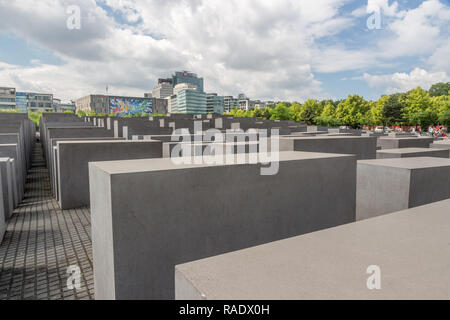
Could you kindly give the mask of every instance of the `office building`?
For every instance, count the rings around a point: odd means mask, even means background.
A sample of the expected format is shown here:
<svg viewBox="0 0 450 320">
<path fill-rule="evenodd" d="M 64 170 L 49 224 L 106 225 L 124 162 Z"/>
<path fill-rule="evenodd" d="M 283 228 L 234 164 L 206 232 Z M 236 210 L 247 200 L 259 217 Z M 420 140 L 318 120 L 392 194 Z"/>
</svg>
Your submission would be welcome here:
<svg viewBox="0 0 450 320">
<path fill-rule="evenodd" d="M 84 97 L 83 97 L 76 100 L 75 103 L 76 107 L 76 111 L 80 110 L 85 112 L 89 112 L 92 111 L 96 113 L 110 113 L 109 104 L 109 96 L 103 95 L 89 95 Z"/>
<path fill-rule="evenodd" d="M 173 80 L 170 78 L 166 79 L 158 79 L 158 83 L 154 88 L 152 91 L 152 97 L 155 98 L 159 98 L 161 99 L 169 97 L 173 94 Z"/>
<path fill-rule="evenodd" d="M 223 114 L 224 112 L 224 97 L 222 96 L 218 96 L 217 93 L 209 93 L 206 95 L 207 113 L 216 114 Z"/>
<path fill-rule="evenodd" d="M 179 84 L 186 83 L 191 84 L 196 86 L 200 92 L 204 92 L 204 82 L 203 78 L 199 78 L 195 73 L 193 73 L 186 71 L 177 71 L 172 77 L 172 84 L 174 88 Z"/>
<path fill-rule="evenodd" d="M 63 112 L 70 111 L 75 112 L 76 110 L 75 102 L 74 101 L 66 102 L 62 102 L 61 99 L 54 98 L 53 101 L 53 108 L 54 112 Z"/>
<path fill-rule="evenodd" d="M 16 92 L 15 88 L 7 87 L 0 87 L 0 109 L 15 109 L 16 107 Z"/>
<path fill-rule="evenodd" d="M 171 96 L 171 113 L 194 114 L 207 114 L 206 103 L 206 94 L 198 89 L 195 85 L 188 83 L 182 83 L 174 86 L 174 92 L 175 94 Z"/>
<path fill-rule="evenodd" d="M 42 93 L 24 92 L 16 92 L 16 97 L 18 97 L 19 103 L 16 108 L 23 112 L 27 112 L 25 110 L 29 111 L 33 111 L 52 112 L 53 110 L 53 94 Z"/>
</svg>

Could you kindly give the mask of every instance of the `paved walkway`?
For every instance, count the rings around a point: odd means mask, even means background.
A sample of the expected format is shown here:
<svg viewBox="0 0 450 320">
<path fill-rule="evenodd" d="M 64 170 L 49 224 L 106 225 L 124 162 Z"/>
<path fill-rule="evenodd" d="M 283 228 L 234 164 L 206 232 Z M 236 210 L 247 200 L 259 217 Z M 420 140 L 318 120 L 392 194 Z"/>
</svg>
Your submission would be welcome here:
<svg viewBox="0 0 450 320">
<path fill-rule="evenodd" d="M 15 211 L 8 223 L 5 236 L 0 246 L 0 300 L 5 299 L 94 299 L 92 261 L 92 253 L 90 223 L 90 211 L 86 208 L 72 210 L 60 210 L 58 204 L 51 194 L 49 175 L 46 168 L 41 144 L 36 144 L 33 156 L 32 167 L 28 173 L 24 200 Z M 70 275 L 66 272 L 69 266 L 78 266 L 81 272 L 80 289 L 68 289 L 67 282 Z"/>
</svg>

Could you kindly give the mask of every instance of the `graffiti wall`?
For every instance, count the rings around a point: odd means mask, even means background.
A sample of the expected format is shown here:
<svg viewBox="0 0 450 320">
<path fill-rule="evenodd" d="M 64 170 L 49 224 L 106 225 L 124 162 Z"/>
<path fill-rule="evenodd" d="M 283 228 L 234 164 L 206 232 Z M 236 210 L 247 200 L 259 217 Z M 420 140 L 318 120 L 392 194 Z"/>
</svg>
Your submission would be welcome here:
<svg viewBox="0 0 450 320">
<path fill-rule="evenodd" d="M 141 98 L 119 97 L 109 97 L 110 105 L 110 111 L 118 116 L 135 115 L 139 113 L 152 113 L 152 100 L 147 98 Z"/>
</svg>

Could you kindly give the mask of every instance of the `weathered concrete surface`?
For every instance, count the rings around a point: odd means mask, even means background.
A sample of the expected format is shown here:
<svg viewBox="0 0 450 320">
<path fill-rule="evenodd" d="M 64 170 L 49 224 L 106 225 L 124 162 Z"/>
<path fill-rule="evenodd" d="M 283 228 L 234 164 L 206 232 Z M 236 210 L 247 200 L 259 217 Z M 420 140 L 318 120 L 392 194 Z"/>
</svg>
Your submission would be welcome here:
<svg viewBox="0 0 450 320">
<path fill-rule="evenodd" d="M 1 244 L 5 233 L 6 227 L 6 219 L 7 221 L 6 215 L 6 211 L 7 209 L 4 204 L 5 204 L 4 200 L 3 199 L 3 195 L 2 180 L 6 180 L 2 175 L 0 169 L 0 244 Z"/>
<path fill-rule="evenodd" d="M 293 151 L 320 152 L 325 152 L 341 154 L 352 154 L 356 155 L 358 160 L 365 159 L 376 159 L 376 137 L 370 137 L 346 136 L 337 137 L 327 136 L 305 137 L 297 137 L 299 136 L 288 137 L 284 136 L 283 138 L 280 138 L 280 151 Z"/>
<path fill-rule="evenodd" d="M 449 158 L 450 156 L 450 139 L 445 139 L 447 140 L 435 141 L 434 143 L 430 144 L 430 148 L 435 149 L 437 149 L 448 150 L 449 154 Z"/>
<path fill-rule="evenodd" d="M 120 140 L 108 141 L 100 140 L 88 141 L 84 140 L 82 141 L 61 141 L 57 142 L 58 201 L 62 209 L 70 209 L 89 205 L 89 176 L 88 163 L 94 161 L 123 160 L 135 159 L 158 158 L 162 158 L 162 143 L 155 141 L 128 141 Z"/>
<path fill-rule="evenodd" d="M 57 162 L 57 141 L 78 141 L 107 140 L 124 140 L 124 138 L 120 138 L 104 137 L 105 138 L 99 137 L 95 137 L 93 138 L 56 138 L 50 139 L 53 153 L 49 162 L 52 166 L 48 168 L 50 176 L 53 194 L 58 200 L 58 190 L 57 185 L 58 185 Z"/>
<path fill-rule="evenodd" d="M 442 149 L 418 148 L 397 148 L 395 149 L 383 149 L 377 151 L 377 159 L 401 158 L 416 157 L 434 157 L 449 158 L 449 151 Z"/>
<path fill-rule="evenodd" d="M 13 167 L 10 158 L 0 158 L 0 173 L 1 177 L 0 181 L 0 185 L 2 192 L 2 200 L 0 204 L 4 209 L 4 213 L 5 221 L 9 219 L 14 209 L 14 195 L 13 188 L 12 173 Z"/>
<path fill-rule="evenodd" d="M 382 159 L 358 161 L 357 168 L 357 185 L 356 214 L 357 220 L 365 219 L 438 201 L 450 198 L 450 159 L 446 159 L 433 157 L 419 157 L 415 158 Z"/>
<path fill-rule="evenodd" d="M 19 202 L 23 199 L 24 189 L 24 180 L 23 173 L 24 171 L 23 164 L 20 159 L 20 155 L 18 151 L 18 144 L 0 144 L 0 157 L 4 158 L 4 157 L 13 159 L 15 164 L 15 174 L 13 178 L 15 181 L 16 190 L 17 194 L 17 202 Z"/>
<path fill-rule="evenodd" d="M 275 299 L 305 300 L 314 299 L 334 300 L 341 299 L 397 299 L 401 300 L 430 299 L 450 299 L 450 273 L 448 269 L 450 262 L 449 245 L 450 223 L 450 199 L 428 205 L 300 236 L 176 266 L 175 275 L 176 299 L 260 300 Z M 379 265 L 381 272 L 381 290 L 369 290 L 367 286 L 368 279 L 372 274 L 366 273 L 368 266 Z"/>
<path fill-rule="evenodd" d="M 171 299 L 175 298 L 174 285 L 174 265 L 322 229 L 354 221 L 356 166 L 355 156 L 320 153 L 281 152 L 278 175 L 261 176 L 261 164 L 217 165 L 176 165 L 169 159 L 157 159 L 90 163 L 90 181 L 95 293 L 96 299 Z"/>
<path fill-rule="evenodd" d="M 383 149 L 405 148 L 409 148 L 413 147 L 418 148 L 429 148 L 431 143 L 434 141 L 433 137 L 379 137 L 378 140 L 377 145 Z"/>
</svg>

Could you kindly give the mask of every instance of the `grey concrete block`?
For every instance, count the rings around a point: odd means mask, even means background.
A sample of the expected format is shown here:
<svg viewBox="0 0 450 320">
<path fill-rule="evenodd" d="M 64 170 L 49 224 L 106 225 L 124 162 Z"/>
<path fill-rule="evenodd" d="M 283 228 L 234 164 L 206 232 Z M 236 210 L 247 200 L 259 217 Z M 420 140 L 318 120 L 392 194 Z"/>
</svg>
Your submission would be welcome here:
<svg viewBox="0 0 450 320">
<path fill-rule="evenodd" d="M 358 161 L 357 168 L 357 187 L 356 210 L 357 220 L 361 220 L 442 200 L 450 198 L 450 159 L 446 159 L 433 157 L 419 157 L 415 158 L 382 159 Z"/>
<path fill-rule="evenodd" d="M 434 157 L 449 158 L 449 151 L 442 149 L 420 148 L 397 148 L 395 149 L 383 149 L 377 151 L 377 159 L 401 158 L 416 157 Z"/>
<path fill-rule="evenodd" d="M 378 140 L 377 145 L 383 149 L 406 148 L 429 148 L 434 139 L 431 137 L 379 137 Z"/>
<path fill-rule="evenodd" d="M 88 163 L 94 161 L 123 160 L 133 159 L 162 158 L 162 143 L 157 141 L 125 141 L 121 140 L 109 141 L 100 140 L 96 141 L 63 141 L 57 142 L 58 201 L 62 209 L 70 209 L 89 205 L 89 180 Z"/>
<path fill-rule="evenodd" d="M 23 166 L 20 155 L 18 151 L 18 144 L 0 144 L 0 157 L 4 157 L 13 159 L 15 164 L 15 176 L 12 178 L 15 180 L 17 192 L 17 201 L 19 202 L 23 199 L 24 191 L 24 182 L 25 180 L 24 175 L 26 170 Z"/>
<path fill-rule="evenodd" d="M 448 150 L 449 154 L 449 158 L 450 156 L 450 141 L 448 138 L 447 140 L 437 141 L 433 142 L 435 143 L 430 144 L 430 148 L 435 149 Z"/>
<path fill-rule="evenodd" d="M 448 248 L 450 229 L 450 199 L 428 205 L 300 236 L 176 266 L 175 276 L 176 298 L 182 300 L 200 299 L 205 300 L 330 300 L 393 300 L 450 299 L 450 274 L 447 270 L 450 263 Z M 374 271 L 368 271 L 369 266 L 379 266 L 381 290 L 374 289 L 369 290 L 367 283 Z"/>
<path fill-rule="evenodd" d="M 174 288 L 174 265 L 186 262 L 351 222 L 355 220 L 355 156 L 320 153 L 281 152 L 278 175 L 261 176 L 261 164 L 219 165 L 176 165 L 169 159 L 156 159 L 89 163 L 95 293 L 96 299 L 173 299 L 175 295 Z"/>
<path fill-rule="evenodd" d="M 0 246 L 1 244 L 5 233 L 6 227 L 6 223 L 7 219 L 6 216 L 6 212 L 7 208 L 5 207 L 5 203 L 3 197 L 3 185 L 2 181 L 7 179 L 2 176 L 2 172 L 0 170 Z"/>
<path fill-rule="evenodd" d="M 305 137 L 294 136 L 290 137 L 285 136 L 280 139 L 280 151 L 287 151 L 291 150 L 295 151 L 318 152 L 327 152 L 341 154 L 352 154 L 356 155 L 358 160 L 365 159 L 376 159 L 376 137 L 370 137 L 349 136 L 337 137 L 327 136 Z"/>
<path fill-rule="evenodd" d="M 2 192 L 2 202 L 0 202 L 0 206 L 3 206 L 4 212 L 5 220 L 8 220 L 11 216 L 13 212 L 14 208 L 14 196 L 12 176 L 12 172 L 13 168 L 12 161 L 8 158 L 0 158 L 0 173 L 1 177 L 0 181 Z"/>
</svg>

